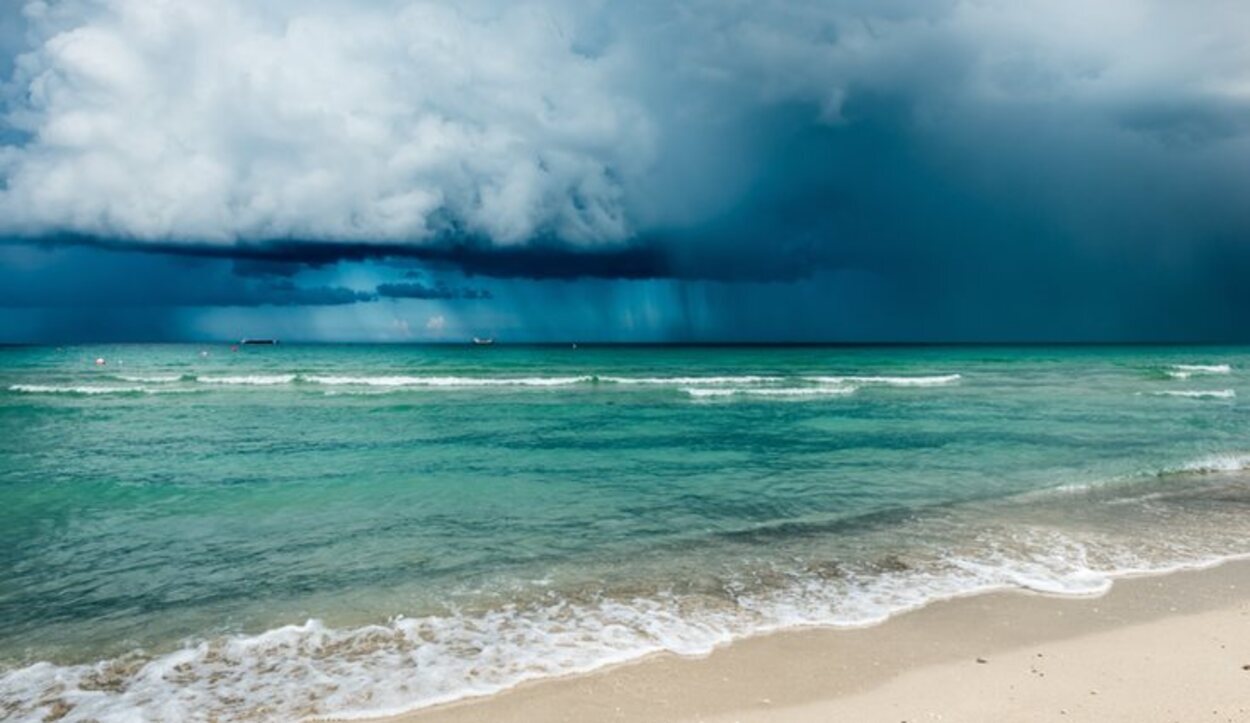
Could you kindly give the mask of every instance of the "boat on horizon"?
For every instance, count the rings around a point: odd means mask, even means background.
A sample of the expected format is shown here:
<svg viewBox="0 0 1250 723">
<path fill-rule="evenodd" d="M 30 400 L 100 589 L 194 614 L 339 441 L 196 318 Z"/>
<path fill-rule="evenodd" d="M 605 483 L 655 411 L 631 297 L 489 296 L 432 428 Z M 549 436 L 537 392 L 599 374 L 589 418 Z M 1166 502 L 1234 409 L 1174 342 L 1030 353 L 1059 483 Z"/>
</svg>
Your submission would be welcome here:
<svg viewBox="0 0 1250 723">
<path fill-rule="evenodd" d="M 243 345 L 275 345 L 279 342 L 275 339 L 269 339 L 259 338 L 255 339 L 249 338 L 244 338 L 239 343 Z"/>
<path fill-rule="evenodd" d="M 473 337 L 471 342 L 475 345 L 483 346 L 488 345 L 494 345 L 494 339 L 490 337 Z"/>
</svg>

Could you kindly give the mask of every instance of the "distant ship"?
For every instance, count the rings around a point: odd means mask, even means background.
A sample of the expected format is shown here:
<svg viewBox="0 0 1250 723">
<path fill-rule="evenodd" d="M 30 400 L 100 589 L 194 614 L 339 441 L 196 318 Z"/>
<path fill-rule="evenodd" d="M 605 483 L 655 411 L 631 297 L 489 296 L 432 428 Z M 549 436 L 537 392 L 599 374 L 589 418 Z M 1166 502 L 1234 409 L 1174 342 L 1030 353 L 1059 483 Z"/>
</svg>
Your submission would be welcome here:
<svg viewBox="0 0 1250 723">
<path fill-rule="evenodd" d="M 494 339 L 487 337 L 488 338 L 473 337 L 472 342 L 475 345 L 490 345 L 494 344 Z"/>
<path fill-rule="evenodd" d="M 244 338 L 240 343 L 244 345 L 275 345 L 278 343 L 276 339 L 256 339 Z"/>
</svg>

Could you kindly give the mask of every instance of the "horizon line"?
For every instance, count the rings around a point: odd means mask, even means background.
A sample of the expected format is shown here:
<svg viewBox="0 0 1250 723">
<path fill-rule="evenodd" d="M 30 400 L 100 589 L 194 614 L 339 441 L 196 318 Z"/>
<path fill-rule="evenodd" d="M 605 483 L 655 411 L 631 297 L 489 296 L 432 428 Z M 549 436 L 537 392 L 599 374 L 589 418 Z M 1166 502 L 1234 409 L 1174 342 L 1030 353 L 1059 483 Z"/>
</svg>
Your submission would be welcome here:
<svg viewBox="0 0 1250 723">
<path fill-rule="evenodd" d="M 691 347 L 796 348 L 947 347 L 1133 347 L 1156 346 L 1250 346 L 1250 340 L 1014 340 L 990 341 L 946 340 L 938 341 L 585 341 L 575 340 L 553 341 L 495 341 L 488 345 L 474 344 L 473 339 L 457 340 L 301 340 L 283 341 L 279 339 L 275 344 L 258 346 L 414 346 L 491 348 L 496 347 Z M 78 347 L 112 345 L 185 345 L 244 346 L 239 339 L 205 339 L 201 340 L 125 340 L 0 342 L 0 348 L 63 347 Z"/>
</svg>

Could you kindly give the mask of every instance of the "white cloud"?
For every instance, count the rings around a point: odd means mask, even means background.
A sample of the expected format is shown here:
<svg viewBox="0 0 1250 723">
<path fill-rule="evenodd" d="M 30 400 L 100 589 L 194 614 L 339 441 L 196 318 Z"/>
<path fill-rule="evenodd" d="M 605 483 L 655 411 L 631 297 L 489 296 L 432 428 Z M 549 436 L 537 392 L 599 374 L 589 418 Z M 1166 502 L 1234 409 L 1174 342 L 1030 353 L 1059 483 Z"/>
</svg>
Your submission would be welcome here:
<svg viewBox="0 0 1250 723">
<path fill-rule="evenodd" d="M 514 6 L 495 12 L 437 3 L 253 2 L 249 0 L 100 0 L 26 5 L 38 47 L 20 59 L 10 94 L 10 122 L 32 134 L 32 141 L 0 156 L 8 187 L 0 197 L 0 213 L 9 229 L 38 233 L 52 229 L 143 240 L 184 239 L 228 243 L 244 237 L 419 242 L 450 228 L 508 245 L 545 233 L 585 244 L 618 240 L 630 232 L 622 209 L 620 180 L 644 167 L 651 152 L 648 121 L 636 105 L 611 91 L 617 60 L 611 54 L 592 59 L 574 51 L 566 31 L 578 18 L 556 7 Z"/>
</svg>

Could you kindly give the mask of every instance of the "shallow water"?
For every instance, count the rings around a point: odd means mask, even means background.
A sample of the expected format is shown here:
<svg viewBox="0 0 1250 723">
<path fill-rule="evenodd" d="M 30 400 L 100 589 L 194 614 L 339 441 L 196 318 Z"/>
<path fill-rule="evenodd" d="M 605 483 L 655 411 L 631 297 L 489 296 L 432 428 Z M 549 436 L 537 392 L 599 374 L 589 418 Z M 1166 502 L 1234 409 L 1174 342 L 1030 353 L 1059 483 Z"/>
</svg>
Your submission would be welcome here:
<svg viewBox="0 0 1250 723">
<path fill-rule="evenodd" d="M 643 348 L 281 346 L 139 346 L 2 349 L 0 361 L 0 708 L 7 717 L 37 720 L 55 708 L 69 719 L 289 718 L 318 713 L 365 714 L 407 709 L 665 650 L 695 654 L 739 636 L 795 625 L 863 625 L 940 597 L 1011 586 L 1078 595 L 1101 592 L 1116 574 L 1199 565 L 1250 552 L 1250 416 L 1244 404 L 1250 349 L 1209 347 Z"/>
</svg>

